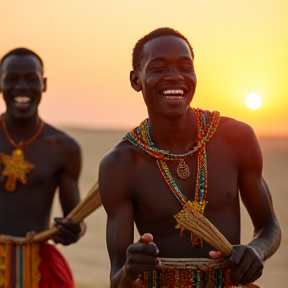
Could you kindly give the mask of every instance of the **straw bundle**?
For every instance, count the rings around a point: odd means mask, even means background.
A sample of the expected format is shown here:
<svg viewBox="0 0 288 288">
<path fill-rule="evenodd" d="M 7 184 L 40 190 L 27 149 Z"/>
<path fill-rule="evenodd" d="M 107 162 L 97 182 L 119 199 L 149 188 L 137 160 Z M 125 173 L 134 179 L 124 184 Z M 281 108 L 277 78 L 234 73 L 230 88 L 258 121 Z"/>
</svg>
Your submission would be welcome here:
<svg viewBox="0 0 288 288">
<path fill-rule="evenodd" d="M 183 209 L 177 214 L 173 216 L 176 218 L 177 223 L 176 228 L 178 228 L 182 231 L 186 229 L 193 233 L 211 245 L 218 250 L 222 252 L 226 255 L 231 255 L 233 247 L 229 242 L 211 222 L 201 214 L 195 210 L 192 206 L 188 204 L 183 207 Z"/>
</svg>

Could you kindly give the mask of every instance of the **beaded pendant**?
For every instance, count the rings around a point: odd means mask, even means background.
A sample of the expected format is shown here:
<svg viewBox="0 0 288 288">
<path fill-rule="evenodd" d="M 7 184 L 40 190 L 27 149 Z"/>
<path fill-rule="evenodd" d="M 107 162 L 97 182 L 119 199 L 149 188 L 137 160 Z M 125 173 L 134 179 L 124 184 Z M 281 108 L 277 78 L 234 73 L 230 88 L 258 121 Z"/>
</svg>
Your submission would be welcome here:
<svg viewBox="0 0 288 288">
<path fill-rule="evenodd" d="M 148 119 L 143 120 L 140 125 L 127 134 L 123 139 L 131 142 L 134 146 L 155 158 L 160 171 L 165 181 L 175 196 L 184 208 L 187 205 L 191 205 L 195 210 L 203 215 L 205 207 L 207 203 L 206 198 L 208 188 L 207 173 L 207 162 L 206 145 L 216 131 L 220 120 L 220 113 L 216 111 L 211 112 L 198 109 L 193 109 L 195 114 L 197 123 L 197 133 L 196 146 L 187 152 L 182 154 L 174 154 L 156 147 L 152 141 L 150 134 L 150 128 Z M 189 200 L 187 196 L 182 192 L 173 178 L 169 168 L 165 161 L 174 160 L 180 161 L 177 168 L 177 174 L 180 178 L 185 179 L 189 177 L 190 173 L 189 168 L 184 159 L 194 154 L 195 152 L 197 155 L 197 169 L 195 193 L 194 200 Z M 191 242 L 193 246 L 199 245 L 203 245 L 202 240 L 191 231 Z M 180 228 L 177 225 L 176 228 Z"/>
<path fill-rule="evenodd" d="M 27 182 L 26 178 L 26 174 L 30 172 L 31 170 L 35 168 L 35 165 L 31 164 L 24 159 L 24 155 L 23 151 L 19 149 L 15 149 L 12 153 L 12 155 L 10 156 L 0 152 L 0 156 L 3 163 L 5 167 L 2 172 L 2 176 L 8 176 L 7 180 L 5 184 L 5 189 L 10 192 L 15 191 L 16 187 L 17 180 L 19 180 L 22 184 L 26 184 Z"/>
<path fill-rule="evenodd" d="M 5 189 L 10 192 L 16 191 L 16 185 L 18 180 L 23 184 L 27 184 L 26 175 L 36 166 L 24 160 L 24 151 L 40 134 L 44 126 L 44 123 L 42 119 L 39 119 L 39 125 L 37 130 L 35 134 L 26 142 L 20 142 L 19 144 L 15 143 L 9 134 L 7 129 L 4 115 L 1 115 L 1 121 L 4 133 L 7 138 L 13 147 L 17 148 L 12 152 L 12 155 L 10 156 L 0 152 L 0 157 L 5 167 L 4 168 L 0 176 L 7 176 L 7 180 L 5 184 Z"/>
<path fill-rule="evenodd" d="M 178 165 L 177 170 L 177 174 L 180 178 L 185 179 L 187 179 L 190 175 L 190 171 L 188 166 L 184 160 L 182 159 L 181 159 Z"/>
</svg>

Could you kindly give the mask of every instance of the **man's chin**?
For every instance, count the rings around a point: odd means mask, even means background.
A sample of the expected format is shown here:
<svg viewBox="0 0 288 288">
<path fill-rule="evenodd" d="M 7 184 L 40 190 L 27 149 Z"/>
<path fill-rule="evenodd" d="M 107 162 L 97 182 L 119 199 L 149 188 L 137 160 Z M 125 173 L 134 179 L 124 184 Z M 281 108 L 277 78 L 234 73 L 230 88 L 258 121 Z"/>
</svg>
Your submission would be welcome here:
<svg viewBox="0 0 288 288">
<path fill-rule="evenodd" d="M 33 111 L 30 110 L 32 109 L 26 110 L 23 109 L 23 110 L 10 111 L 8 112 L 11 117 L 18 120 L 28 120 L 34 117 L 35 114 L 37 114 L 37 112 Z"/>
<path fill-rule="evenodd" d="M 164 115 L 169 118 L 174 118 L 176 119 L 181 118 L 185 116 L 188 110 L 188 108 L 183 109 L 183 108 L 179 109 L 172 109 L 168 110 L 168 108 L 164 113 Z"/>
</svg>

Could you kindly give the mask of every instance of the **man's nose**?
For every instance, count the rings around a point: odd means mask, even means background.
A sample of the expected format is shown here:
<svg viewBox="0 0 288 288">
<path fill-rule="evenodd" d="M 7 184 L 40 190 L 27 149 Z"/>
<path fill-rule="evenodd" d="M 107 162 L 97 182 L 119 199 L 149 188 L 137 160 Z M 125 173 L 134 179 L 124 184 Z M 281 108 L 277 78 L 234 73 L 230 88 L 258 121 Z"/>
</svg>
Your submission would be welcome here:
<svg viewBox="0 0 288 288">
<path fill-rule="evenodd" d="M 15 89 L 20 90 L 24 90 L 28 89 L 28 85 L 25 79 L 21 78 L 19 78 L 17 82 L 16 81 Z"/>
<path fill-rule="evenodd" d="M 178 81 L 176 82 L 184 80 L 184 78 L 182 74 L 180 72 L 177 67 L 172 66 L 171 68 L 170 66 L 169 73 L 167 73 L 166 79 L 172 81 Z"/>
</svg>

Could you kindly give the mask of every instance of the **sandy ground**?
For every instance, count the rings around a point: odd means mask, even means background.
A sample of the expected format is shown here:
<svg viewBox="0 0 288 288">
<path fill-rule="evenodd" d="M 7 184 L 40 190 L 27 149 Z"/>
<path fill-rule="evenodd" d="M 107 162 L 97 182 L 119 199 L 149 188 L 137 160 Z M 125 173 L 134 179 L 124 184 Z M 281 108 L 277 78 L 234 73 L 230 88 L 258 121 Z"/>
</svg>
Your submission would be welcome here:
<svg viewBox="0 0 288 288">
<path fill-rule="evenodd" d="M 264 158 L 264 176 L 271 190 L 276 213 L 282 229 L 282 242 L 280 248 L 273 257 L 266 261 L 264 271 L 262 277 L 256 282 L 263 288 L 288 288 L 288 263 L 287 259 L 288 253 L 288 230 L 286 229 L 288 221 L 287 205 L 288 197 L 287 193 L 288 165 L 288 139 L 264 138 L 259 139 Z M 104 209 L 101 207 L 90 216 L 87 219 L 88 230 L 85 236 L 76 244 L 69 247 L 58 246 L 68 260 L 73 271 L 76 283 L 78 288 L 109 288 L 109 277 L 110 265 L 106 247 L 105 237 L 106 215 Z M 80 187 L 82 198 L 86 195 L 91 186 L 96 182 L 98 174 L 98 166 L 101 159 L 124 135 L 126 131 L 99 131 L 76 129 L 63 129 L 66 131 L 79 142 L 82 147 L 83 152 L 83 167 L 80 180 Z M 244 209 L 242 209 L 242 243 L 246 243 L 252 238 L 253 229 L 249 217 Z M 57 216 L 61 215 L 58 199 L 56 199 L 52 215 Z M 134 237 L 138 238 L 137 233 Z"/>
</svg>

